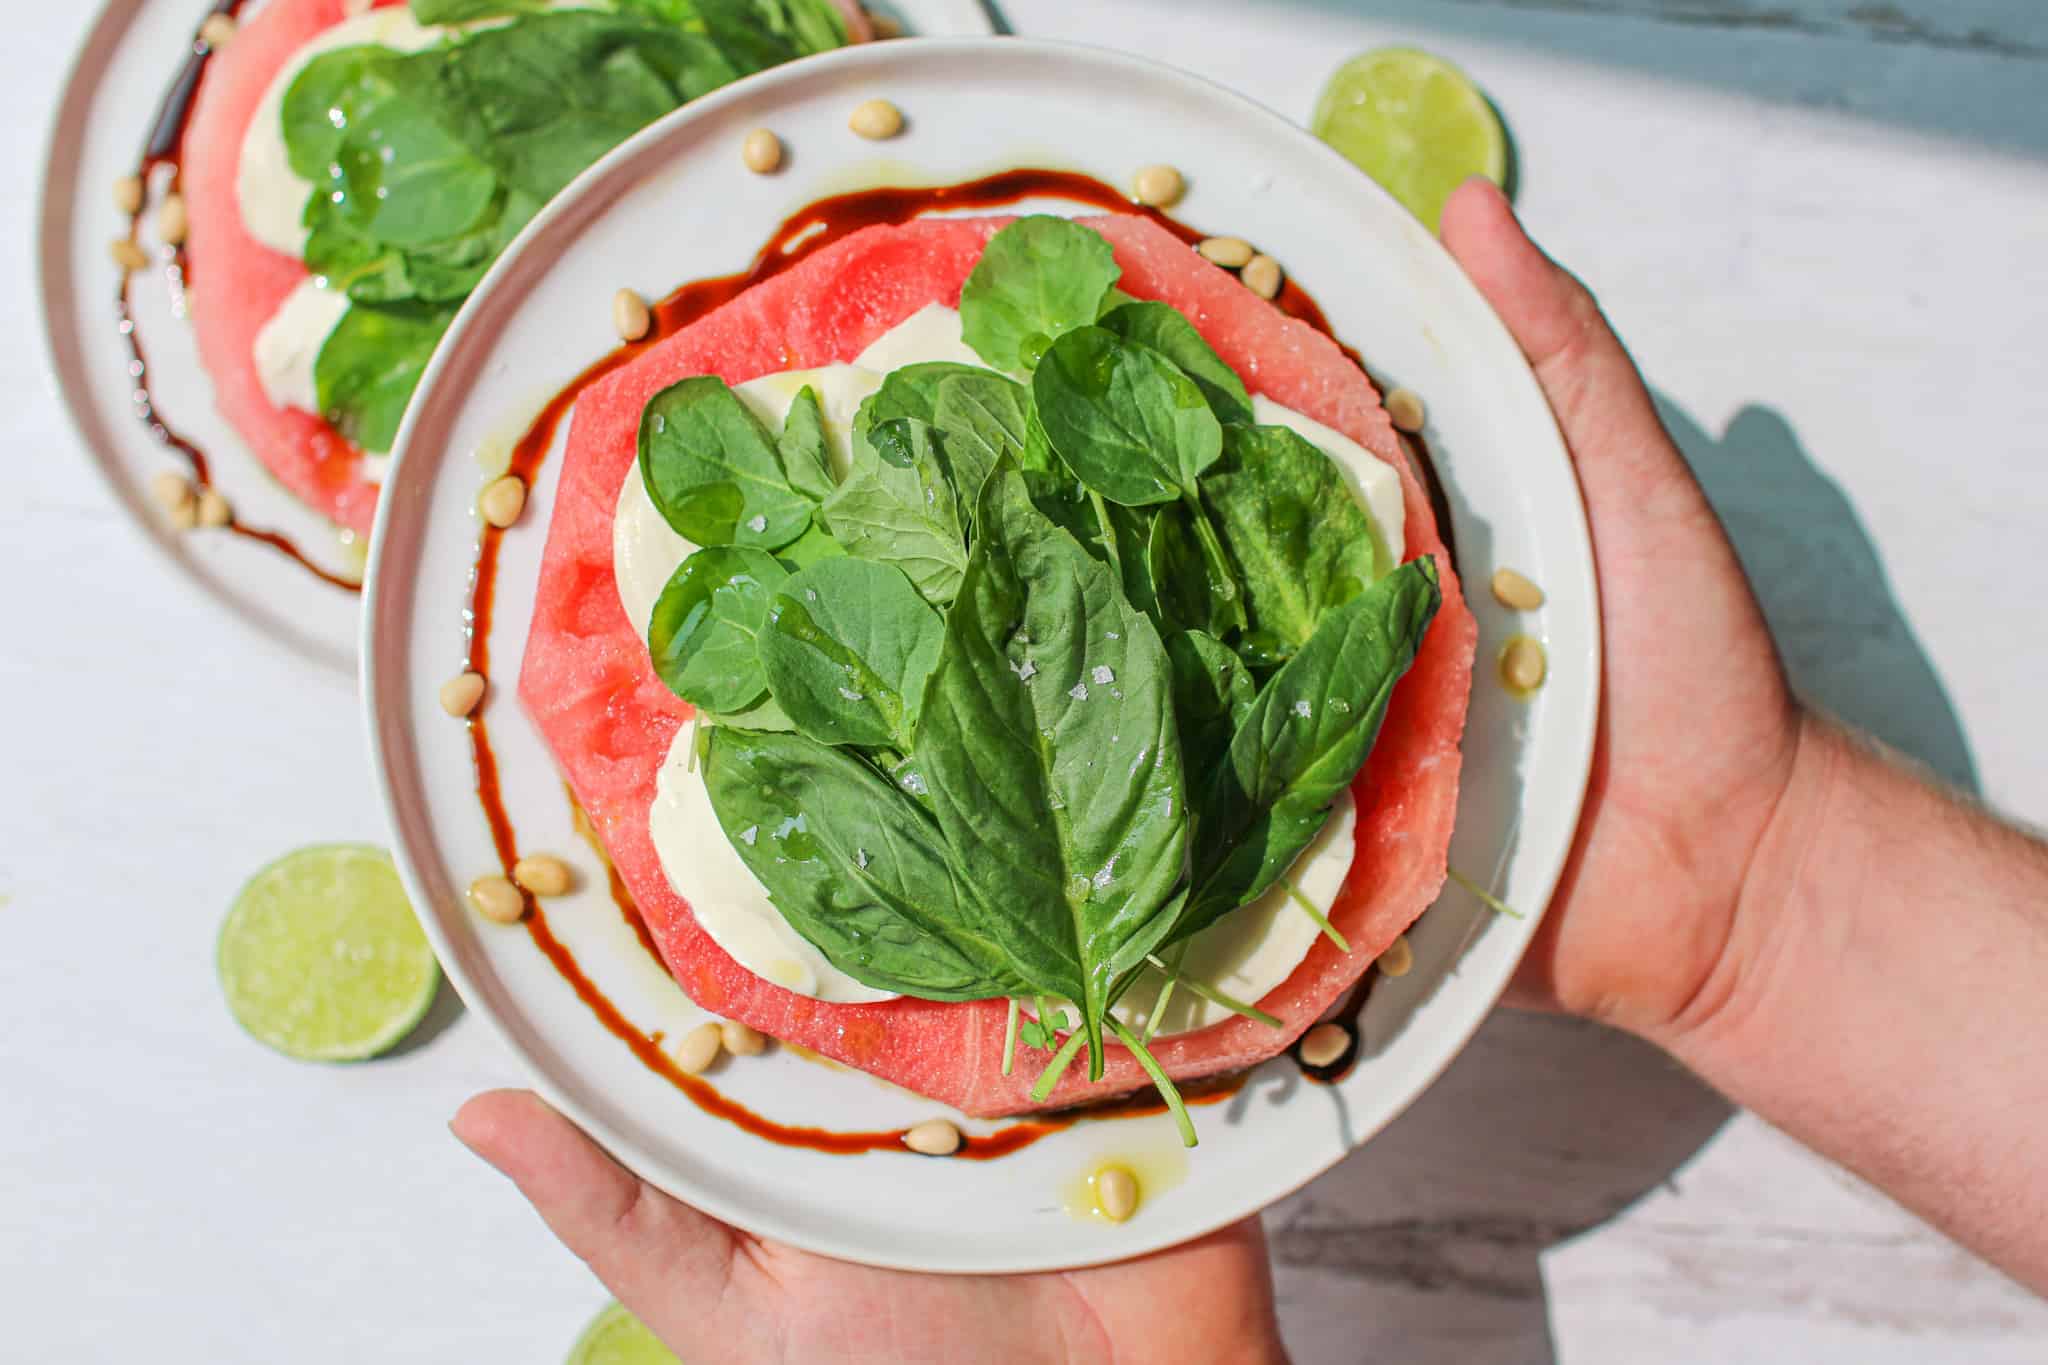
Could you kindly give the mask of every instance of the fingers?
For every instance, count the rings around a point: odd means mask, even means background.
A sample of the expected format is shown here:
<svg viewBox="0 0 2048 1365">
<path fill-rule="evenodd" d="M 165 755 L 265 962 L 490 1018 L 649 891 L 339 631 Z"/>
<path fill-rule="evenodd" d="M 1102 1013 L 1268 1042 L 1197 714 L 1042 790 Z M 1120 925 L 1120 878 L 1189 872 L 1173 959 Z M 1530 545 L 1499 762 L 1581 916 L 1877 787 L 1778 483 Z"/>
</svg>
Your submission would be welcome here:
<svg viewBox="0 0 2048 1365">
<path fill-rule="evenodd" d="M 1638 498 L 1674 478 L 1689 486 L 1690 475 L 1663 429 L 1650 396 L 1625 348 L 1607 323 L 1593 297 L 1577 279 L 1550 260 L 1526 235 L 1500 189 L 1477 177 L 1455 191 L 1442 216 L 1442 236 L 1447 247 L 1508 328 L 1534 370 L 1563 429 L 1591 502 L 1615 497 Z"/>
<path fill-rule="evenodd" d="M 458 1139 L 515 1183 L 558 1238 L 596 1273 L 622 1302 L 658 1333 L 673 1341 L 662 1321 L 668 1305 L 715 1302 L 729 1274 L 733 1247 L 731 1235 L 722 1225 L 655 1190 L 625 1169 L 573 1124 L 530 1092 L 506 1090 L 484 1093 L 462 1105 L 450 1127 Z"/>
</svg>

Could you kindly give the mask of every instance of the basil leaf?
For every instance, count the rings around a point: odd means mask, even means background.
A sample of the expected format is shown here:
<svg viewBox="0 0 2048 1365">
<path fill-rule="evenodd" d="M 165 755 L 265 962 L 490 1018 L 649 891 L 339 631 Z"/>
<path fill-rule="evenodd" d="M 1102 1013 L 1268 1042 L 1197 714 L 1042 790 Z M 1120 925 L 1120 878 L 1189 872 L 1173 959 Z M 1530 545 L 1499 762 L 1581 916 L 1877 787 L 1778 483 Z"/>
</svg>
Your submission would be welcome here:
<svg viewBox="0 0 2048 1365">
<path fill-rule="evenodd" d="M 1434 561 L 1425 557 L 1403 565 L 1358 596 L 1329 610 L 1306 645 L 1267 682 L 1235 728 L 1227 754 L 1201 801 L 1201 833 L 1195 845 L 1194 891 L 1174 932 L 1181 939 L 1260 895 L 1282 876 L 1321 828 L 1335 799 L 1353 780 L 1375 743 L 1392 689 L 1407 670 L 1442 599 Z"/>
<path fill-rule="evenodd" d="M 764 887 L 785 919 L 837 967 L 868 986 L 933 1000 L 971 1000 L 1012 994 L 1020 987 L 1001 948 L 977 926 L 978 910 L 961 896 L 958 879 L 933 822 L 912 799 L 860 759 L 798 735 L 758 733 L 722 727 L 711 733 L 703 769 L 707 790 L 725 836 Z"/>
<path fill-rule="evenodd" d="M 771 549 L 794 542 L 809 527 L 815 500 L 791 484 L 778 451 L 765 429 L 723 380 L 711 375 L 688 378 L 658 393 L 644 409 L 638 434 L 639 464 L 650 498 L 674 530 L 699 546 L 746 545 Z"/>
<path fill-rule="evenodd" d="M 771 695 L 743 710 L 731 713 L 722 713 L 700 708 L 696 711 L 699 721 L 705 726 L 728 726 L 757 731 L 792 732 L 797 728 Z"/>
<path fill-rule="evenodd" d="M 800 390 L 787 413 L 777 445 L 779 459 L 790 484 L 800 492 L 819 502 L 830 496 L 835 485 L 831 474 L 821 408 L 816 393 L 808 384 Z"/>
<path fill-rule="evenodd" d="M 342 435 L 362 449 L 375 452 L 390 451 L 411 395 L 435 348 L 453 318 L 453 306 L 406 303 L 391 305 L 352 304 L 328 337 L 315 360 L 315 389 L 321 411 Z"/>
<path fill-rule="evenodd" d="M 904 572 L 926 600 L 938 606 L 954 600 L 968 561 L 959 508 L 942 463 L 931 427 L 908 417 L 882 422 L 866 439 L 856 441 L 853 469 L 823 505 L 822 516 L 833 535 L 850 555 L 896 566 Z"/>
<path fill-rule="evenodd" d="M 1154 350 L 1180 369 L 1203 391 L 1220 422 L 1252 422 L 1251 399 L 1240 377 L 1225 364 L 1190 321 L 1169 305 L 1155 301 L 1132 301 L 1108 311 L 1098 324 L 1126 340 Z"/>
<path fill-rule="evenodd" d="M 1241 597 L 1233 579 L 1217 577 L 1196 528 L 1196 516 L 1183 505 L 1168 505 L 1156 508 L 1143 549 L 1144 578 L 1154 596 L 1154 614 L 1170 625 L 1224 635 L 1247 624 Z M 1127 590 L 1132 575 L 1126 571 Z"/>
<path fill-rule="evenodd" d="M 396 94 L 399 54 L 377 45 L 362 45 L 322 52 L 307 63 L 287 88 L 279 110 L 288 163 L 295 175 L 319 187 L 334 178 L 334 164 L 349 130 L 380 103 Z M 324 197 L 316 192 L 308 197 L 316 201 Z"/>
<path fill-rule="evenodd" d="M 1005 452 L 1021 459 L 1027 437 L 1030 394 L 1024 386 L 1004 376 L 988 372 L 948 375 L 937 385 L 933 424 L 940 430 L 951 476 L 961 504 L 968 509 L 975 508 L 988 476 Z"/>
<path fill-rule="evenodd" d="M 959 307 L 964 341 L 996 371 L 1013 372 L 1030 368 L 1035 358 L 1026 358 L 1026 343 L 1036 338 L 1054 339 L 1096 320 L 1101 300 L 1121 274 L 1108 243 L 1092 230 L 1057 216 L 1037 215 L 1020 218 L 994 234 L 962 288 Z"/>
<path fill-rule="evenodd" d="M 1231 425 L 1225 429 L 1225 456 L 1203 482 L 1202 497 L 1241 576 L 1252 627 L 1277 639 L 1288 652 L 1305 644 L 1329 610 L 1355 596 L 1376 579 L 1385 554 L 1374 526 L 1330 456 L 1286 427 Z"/>
<path fill-rule="evenodd" d="M 656 601 L 649 624 L 649 647 L 656 674 L 678 696 L 709 711 L 729 715 L 754 707 L 769 691 L 757 654 L 757 640 L 767 620 L 771 598 L 791 577 L 774 556 L 756 548 L 714 546 L 694 551 L 676 570 Z"/>
<path fill-rule="evenodd" d="M 453 25 L 483 19 L 513 16 L 538 12 L 547 8 L 549 0 L 411 0 L 410 6 L 415 21 L 422 25 Z"/>
<path fill-rule="evenodd" d="M 1103 1018 L 1118 978 L 1141 962 L 1173 926 L 1168 903 L 1182 874 L 1187 823 L 1166 653 L 1151 622 L 1124 599 L 1111 572 L 1033 507 L 1020 475 L 1003 465 L 984 489 L 978 522 L 982 529 L 959 596 L 947 619 L 944 649 L 927 690 L 913 755 L 921 764 L 950 859 L 1030 989 L 1080 1003 L 1094 1071 L 1099 1075 Z"/>
<path fill-rule="evenodd" d="M 788 579 L 769 604 L 767 623 L 757 642 L 759 661 L 773 695 L 803 734 L 824 743 L 886 747 L 909 751 L 926 680 L 935 665 L 944 636 L 944 623 L 898 568 L 868 560 L 841 558 L 826 560 Z"/>
<path fill-rule="evenodd" d="M 1031 386 L 1036 407 L 1053 450 L 1090 488 L 1123 505 L 1148 505 L 1194 496 L 1200 476 L 1221 456 L 1222 431 L 1200 388 L 1168 360 L 1145 347 L 1130 344 L 1104 328 L 1088 326 L 1067 333 L 1053 344 L 1034 374 Z"/>
<path fill-rule="evenodd" d="M 1213 636 L 1200 630 L 1182 630 L 1167 636 L 1165 641 L 1172 669 L 1174 707 L 1189 791 L 1199 793 L 1208 791 L 1216 771 L 1228 751 L 1233 734 L 1253 704 L 1257 690 L 1249 668 L 1230 648 Z M 1203 813 L 1199 808 L 1194 813 L 1198 820 Z"/>
<path fill-rule="evenodd" d="M 442 129 L 425 109 L 405 97 L 379 100 L 352 122 L 334 158 L 341 175 L 330 183 L 328 198 L 363 236 L 401 249 L 424 246 L 459 236 L 473 228 L 497 202 L 498 176 L 462 143 Z"/>
</svg>

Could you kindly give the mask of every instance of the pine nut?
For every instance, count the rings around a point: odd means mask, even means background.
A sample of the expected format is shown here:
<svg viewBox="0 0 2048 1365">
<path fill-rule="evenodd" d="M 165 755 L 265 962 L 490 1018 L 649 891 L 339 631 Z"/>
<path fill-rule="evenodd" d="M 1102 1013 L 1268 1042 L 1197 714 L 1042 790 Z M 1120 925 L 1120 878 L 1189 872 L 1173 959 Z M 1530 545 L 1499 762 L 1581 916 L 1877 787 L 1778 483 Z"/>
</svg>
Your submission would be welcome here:
<svg viewBox="0 0 2048 1365">
<path fill-rule="evenodd" d="M 1197 248 L 1200 254 L 1212 263 L 1227 269 L 1239 269 L 1248 264 L 1255 255 L 1253 247 L 1243 239 L 1235 237 L 1211 237 L 1201 242 Z"/>
<path fill-rule="evenodd" d="M 613 317 L 616 331 L 622 342 L 637 342 L 646 337 L 652 326 L 652 315 L 647 301 L 636 292 L 628 288 L 620 288 L 613 298 Z"/>
<path fill-rule="evenodd" d="M 899 135 L 904 125 L 904 117 L 896 105 L 884 99 L 871 99 L 857 106 L 850 116 L 849 127 L 856 135 L 869 140 L 885 140 Z"/>
<path fill-rule="evenodd" d="M 183 531 L 194 529 L 198 523 L 198 498 L 190 497 L 167 510 L 167 520 L 173 529 Z"/>
<path fill-rule="evenodd" d="M 1282 282 L 1282 272 L 1277 261 L 1269 255 L 1255 254 L 1243 267 L 1240 277 L 1245 286 L 1260 297 L 1271 300 L 1279 294 Z"/>
<path fill-rule="evenodd" d="M 500 875 L 487 875 L 476 879 L 469 887 L 468 896 L 475 909 L 485 918 L 495 923 L 509 924 L 518 922 L 525 914 L 525 897 L 510 879 Z"/>
<path fill-rule="evenodd" d="M 758 1056 L 766 1050 L 767 1038 L 755 1029 L 737 1020 L 726 1020 L 720 1026 L 722 1045 L 726 1051 L 736 1056 Z"/>
<path fill-rule="evenodd" d="M 1541 687 L 1547 675 L 1547 661 L 1544 649 L 1540 642 L 1528 636 L 1518 636 L 1508 642 L 1501 654 L 1499 668 L 1501 677 L 1506 686 L 1518 693 L 1530 693 Z"/>
<path fill-rule="evenodd" d="M 958 1150 L 962 1142 L 962 1136 L 956 1126 L 944 1119 L 932 1119 L 920 1123 L 907 1130 L 903 1139 L 906 1146 L 919 1154 L 938 1157 L 950 1156 Z"/>
<path fill-rule="evenodd" d="M 114 183 L 114 203 L 119 212 L 132 216 L 140 212 L 145 200 L 145 187 L 142 177 L 131 175 L 118 178 Z"/>
<path fill-rule="evenodd" d="M 1503 567 L 1496 570 L 1491 579 L 1491 590 L 1497 601 L 1503 606 L 1520 611 L 1532 611 L 1542 607 L 1546 599 L 1542 589 L 1531 580 L 1512 568 Z"/>
<path fill-rule="evenodd" d="M 1135 175 L 1133 185 L 1135 199 L 1141 204 L 1153 207 L 1165 208 L 1175 204 L 1184 196 L 1186 185 L 1182 173 L 1172 165 L 1156 164 L 1141 168 Z"/>
<path fill-rule="evenodd" d="M 1420 396 L 1411 390 L 1397 387 L 1387 395 L 1385 407 L 1391 420 L 1396 429 L 1407 434 L 1419 433 L 1423 429 L 1426 419 L 1426 409 Z"/>
<path fill-rule="evenodd" d="M 226 497 L 216 490 L 209 488 L 200 493 L 197 500 L 196 514 L 197 524 L 201 527 L 211 529 L 223 528 L 232 524 L 233 518 L 232 506 Z"/>
<path fill-rule="evenodd" d="M 574 878 L 571 868 L 559 858 L 544 854 L 523 856 L 516 861 L 513 870 L 513 879 L 522 888 L 537 897 L 551 898 L 567 894 L 573 885 Z"/>
<path fill-rule="evenodd" d="M 188 478 L 174 471 L 166 470 L 156 475 L 151 484 L 151 493 L 154 500 L 167 511 L 172 510 L 181 504 L 193 500 L 196 495 L 194 486 Z"/>
<path fill-rule="evenodd" d="M 114 263 L 124 271 L 132 272 L 146 268 L 150 263 L 148 254 L 138 243 L 128 238 L 120 238 L 112 242 L 110 250 Z"/>
<path fill-rule="evenodd" d="M 774 132 L 766 128 L 756 128 L 748 133 L 743 141 L 742 158 L 746 168 L 758 174 L 770 174 L 779 168 L 783 160 L 784 150 L 781 140 Z"/>
<path fill-rule="evenodd" d="M 892 16 L 877 13 L 870 16 L 870 21 L 875 38 L 879 40 L 904 37 L 905 30 L 903 24 Z"/>
<path fill-rule="evenodd" d="M 507 475 L 496 480 L 486 487 L 480 497 L 479 506 L 484 519 L 492 526 L 501 529 L 509 528 L 518 521 L 525 505 L 526 487 L 517 475 Z"/>
<path fill-rule="evenodd" d="M 1327 1022 L 1315 1026 L 1303 1037 L 1298 1051 L 1302 1063 L 1313 1068 L 1328 1067 L 1342 1058 L 1351 1047 L 1351 1034 L 1341 1023 Z"/>
<path fill-rule="evenodd" d="M 189 217 L 183 196 L 172 193 L 165 198 L 159 208 L 156 221 L 158 234 L 162 241 L 171 246 L 182 246 L 186 239 L 189 229 Z"/>
<path fill-rule="evenodd" d="M 218 50 L 232 42 L 238 31 L 237 21 L 226 13 L 216 13 L 209 16 L 200 27 L 198 37 L 209 49 Z"/>
<path fill-rule="evenodd" d="M 1094 1182 L 1094 1191 L 1098 1208 L 1105 1217 L 1116 1223 L 1126 1222 L 1134 1214 L 1138 1206 L 1140 1191 L 1136 1176 L 1127 1168 L 1119 1164 L 1104 1167 L 1097 1175 Z"/>
<path fill-rule="evenodd" d="M 464 671 L 444 683 L 439 691 L 439 702 L 444 711 L 453 718 L 464 718 L 472 714 L 481 703 L 487 688 L 487 681 L 482 675 L 472 671 Z"/>
<path fill-rule="evenodd" d="M 1414 963 L 1413 949 L 1404 933 L 1395 938 L 1377 959 L 1377 966 L 1382 975 L 1392 978 L 1404 977 L 1412 970 Z"/>
<path fill-rule="evenodd" d="M 687 1075 L 698 1075 L 709 1069 L 718 1058 L 722 1044 L 720 1025 L 715 1022 L 705 1022 L 683 1036 L 675 1050 L 675 1063 Z"/>
</svg>

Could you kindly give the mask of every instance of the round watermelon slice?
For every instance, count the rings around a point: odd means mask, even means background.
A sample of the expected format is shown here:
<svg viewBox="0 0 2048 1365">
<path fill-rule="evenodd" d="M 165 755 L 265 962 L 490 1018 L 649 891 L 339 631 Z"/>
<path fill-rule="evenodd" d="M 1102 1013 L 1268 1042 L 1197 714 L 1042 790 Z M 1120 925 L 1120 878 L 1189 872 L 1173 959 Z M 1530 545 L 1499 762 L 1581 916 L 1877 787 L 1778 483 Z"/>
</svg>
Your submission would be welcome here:
<svg viewBox="0 0 2048 1365">
<path fill-rule="evenodd" d="M 265 393 L 252 355 L 256 336 L 308 274 L 302 261 L 253 240 L 244 227 L 236 188 L 242 143 L 269 86 L 311 40 L 349 17 L 350 0 L 270 0 L 243 23 L 233 42 L 208 60 L 183 141 L 182 186 L 189 217 L 186 261 L 190 277 L 188 296 L 200 360 L 213 380 L 218 410 L 286 489 L 331 520 L 362 535 L 370 530 L 379 490 L 358 449 L 325 420 L 309 412 L 273 406 Z M 838 0 L 853 42 L 872 38 L 872 26 L 855 0 Z M 405 5 L 409 0 L 375 0 L 371 9 Z"/>
<path fill-rule="evenodd" d="M 869 228 L 821 251 L 677 333 L 582 394 L 572 422 L 518 691 L 639 905 L 674 976 L 699 1005 L 976 1115 L 994 1116 L 1109 1097 L 1149 1083 L 1123 1048 L 1108 1048 L 1105 1078 L 1090 1084 L 1077 1064 L 1042 1107 L 1030 1099 L 1031 1067 L 1001 1074 L 1006 1005 L 999 1001 L 953 1004 L 904 999 L 867 1005 L 828 1004 L 791 993 L 750 973 L 715 945 L 665 878 L 646 820 L 659 769 L 690 708 L 659 680 L 619 601 L 612 569 L 612 517 L 619 487 L 634 464 L 640 413 L 653 394 L 688 375 L 715 374 L 734 384 L 774 371 L 848 361 L 906 316 L 933 302 L 957 307 L 960 287 L 1004 218 L 954 219 Z M 1440 892 L 1455 809 L 1476 631 L 1429 507 L 1372 384 L 1327 336 L 1281 313 L 1147 218 L 1116 215 L 1082 220 L 1112 243 L 1127 293 L 1168 303 L 1187 316 L 1252 389 L 1341 431 L 1401 471 L 1407 521 L 1405 557 L 1435 556 L 1445 599 L 1409 672 L 1396 687 L 1378 743 L 1355 785 L 1359 814 L 1355 861 L 1330 918 L 1352 945 L 1344 954 L 1324 939 L 1259 1006 L 1284 1021 L 1280 1030 L 1239 1018 L 1150 1045 L 1165 1071 L 1182 1081 L 1243 1068 L 1275 1055 L 1325 1012 Z"/>
</svg>

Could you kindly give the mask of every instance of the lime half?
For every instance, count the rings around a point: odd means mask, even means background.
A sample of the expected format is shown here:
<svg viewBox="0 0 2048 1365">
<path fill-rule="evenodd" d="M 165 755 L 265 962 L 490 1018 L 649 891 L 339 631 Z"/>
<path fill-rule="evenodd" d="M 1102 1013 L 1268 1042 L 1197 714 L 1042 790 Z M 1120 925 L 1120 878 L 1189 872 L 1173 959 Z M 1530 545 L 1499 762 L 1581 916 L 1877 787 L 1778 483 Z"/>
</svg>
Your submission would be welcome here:
<svg viewBox="0 0 2048 1365">
<path fill-rule="evenodd" d="M 1506 134 L 1491 105 L 1465 74 L 1445 60 L 1415 48 L 1386 48 L 1363 53 L 1347 61 L 1331 77 L 1318 100 L 1310 130 L 1375 179 L 1434 232 L 1450 192 L 1474 174 L 1504 185 L 1508 150 Z"/>
<path fill-rule="evenodd" d="M 680 1365 L 679 1360 L 633 1315 L 622 1305 L 614 1302 L 602 1310 L 590 1323 L 571 1351 L 567 1365 Z"/>
<path fill-rule="evenodd" d="M 218 977 L 232 1015 L 256 1039 L 294 1059 L 348 1062 L 376 1056 L 407 1036 L 430 1007 L 439 982 L 438 966 L 407 900 L 388 853 L 367 845 L 323 845 L 296 850 L 264 868 L 240 891 L 221 930 L 217 951 Z"/>
</svg>

